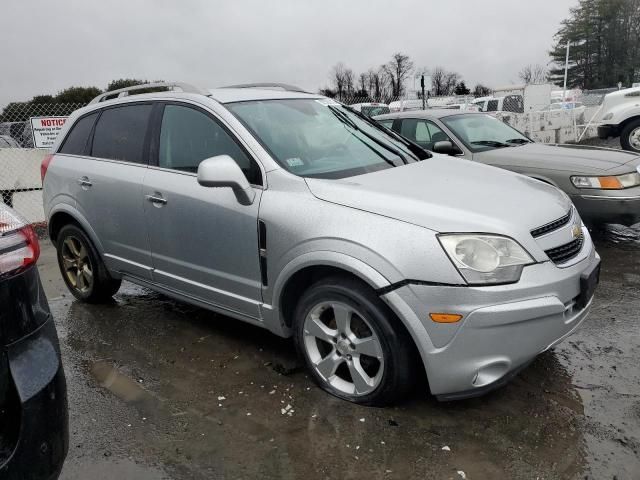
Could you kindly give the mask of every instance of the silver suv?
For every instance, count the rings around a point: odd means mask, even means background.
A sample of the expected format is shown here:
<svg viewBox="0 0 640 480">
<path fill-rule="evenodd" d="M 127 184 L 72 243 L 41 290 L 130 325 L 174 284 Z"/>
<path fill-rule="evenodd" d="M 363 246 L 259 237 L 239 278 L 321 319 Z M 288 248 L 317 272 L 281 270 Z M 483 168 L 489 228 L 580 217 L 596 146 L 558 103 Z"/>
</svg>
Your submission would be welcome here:
<svg viewBox="0 0 640 480">
<path fill-rule="evenodd" d="M 442 400 L 474 396 L 501 385 L 539 354 L 569 335 L 586 318 L 598 279 L 600 259 L 570 199 L 557 188 L 511 172 L 429 152 L 331 99 L 290 88 L 226 88 L 204 91 L 182 84 L 163 84 L 174 90 L 133 95 L 136 87 L 103 95 L 72 115 L 42 168 L 45 210 L 62 273 L 71 292 L 80 300 L 99 303 L 116 293 L 123 279 L 286 336 L 291 336 L 316 382 L 332 395 L 358 403 L 380 406 L 404 396 L 424 368 L 431 392 Z"/>
</svg>

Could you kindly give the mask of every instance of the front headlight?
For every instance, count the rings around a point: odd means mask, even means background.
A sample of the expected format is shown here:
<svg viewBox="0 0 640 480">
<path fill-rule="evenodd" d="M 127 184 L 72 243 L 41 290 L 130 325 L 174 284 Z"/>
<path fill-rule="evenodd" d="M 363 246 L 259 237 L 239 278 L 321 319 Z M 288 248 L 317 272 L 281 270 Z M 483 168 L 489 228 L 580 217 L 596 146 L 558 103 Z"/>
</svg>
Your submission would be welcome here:
<svg viewBox="0 0 640 480">
<path fill-rule="evenodd" d="M 616 190 L 628 188 L 640 185 L 640 173 L 636 172 L 615 176 L 603 176 L 599 177 L 581 176 L 572 176 L 571 181 L 576 188 L 587 188 Z"/>
<path fill-rule="evenodd" d="M 601 119 L 604 121 L 605 121 L 609 120 L 613 118 L 613 113 L 608 113 Z"/>
<path fill-rule="evenodd" d="M 487 285 L 513 283 L 519 281 L 524 266 L 534 262 L 533 258 L 514 240 L 508 237 L 496 235 L 472 234 L 440 234 L 438 238 L 442 246 L 454 265 L 469 285 Z"/>
</svg>

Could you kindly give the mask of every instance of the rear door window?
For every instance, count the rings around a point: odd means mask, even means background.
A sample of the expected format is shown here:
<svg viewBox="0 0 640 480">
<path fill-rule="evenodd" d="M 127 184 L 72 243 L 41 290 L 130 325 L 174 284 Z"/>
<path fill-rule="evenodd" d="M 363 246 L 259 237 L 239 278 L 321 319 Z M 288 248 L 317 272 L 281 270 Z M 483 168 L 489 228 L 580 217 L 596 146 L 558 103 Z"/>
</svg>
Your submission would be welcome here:
<svg viewBox="0 0 640 480">
<path fill-rule="evenodd" d="M 73 125 L 60 150 L 60 153 L 74 155 L 82 155 L 86 153 L 86 149 L 93 126 L 98 115 L 98 112 L 80 118 L 74 125 Z"/>
<path fill-rule="evenodd" d="M 106 109 L 102 113 L 97 123 L 93 140 L 92 156 L 102 158 L 137 163 L 146 163 L 144 152 L 145 139 L 152 108 L 151 104 L 138 104 Z"/>
</svg>

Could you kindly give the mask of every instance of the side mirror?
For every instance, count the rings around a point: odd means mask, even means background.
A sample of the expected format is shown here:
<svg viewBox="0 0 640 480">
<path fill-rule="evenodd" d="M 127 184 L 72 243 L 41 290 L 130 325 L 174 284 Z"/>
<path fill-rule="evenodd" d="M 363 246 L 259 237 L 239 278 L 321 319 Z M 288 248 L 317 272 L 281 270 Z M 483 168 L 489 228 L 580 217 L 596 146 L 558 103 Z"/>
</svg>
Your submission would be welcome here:
<svg viewBox="0 0 640 480">
<path fill-rule="evenodd" d="M 433 151 L 437 153 L 450 155 L 454 155 L 462 153 L 457 146 L 453 145 L 452 141 L 440 141 L 435 143 L 433 146 Z"/>
<path fill-rule="evenodd" d="M 227 155 L 220 155 L 203 160 L 199 165 L 197 173 L 197 179 L 199 184 L 204 187 L 228 187 L 232 189 L 239 203 L 243 205 L 249 205 L 253 203 L 255 196 L 255 192 L 249 183 L 241 169 L 233 159 Z"/>
</svg>

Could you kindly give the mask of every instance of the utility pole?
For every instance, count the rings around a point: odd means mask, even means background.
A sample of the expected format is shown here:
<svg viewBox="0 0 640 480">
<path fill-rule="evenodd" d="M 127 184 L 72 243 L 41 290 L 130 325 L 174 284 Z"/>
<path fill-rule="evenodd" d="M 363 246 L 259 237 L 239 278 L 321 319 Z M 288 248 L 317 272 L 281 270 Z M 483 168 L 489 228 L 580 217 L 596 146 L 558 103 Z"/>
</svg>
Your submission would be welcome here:
<svg viewBox="0 0 640 480">
<path fill-rule="evenodd" d="M 565 68 L 564 79 L 563 100 L 564 103 L 566 100 L 567 81 L 568 73 L 569 52 L 570 50 L 570 42 L 571 41 L 567 40 L 566 53 Z"/>
</svg>

